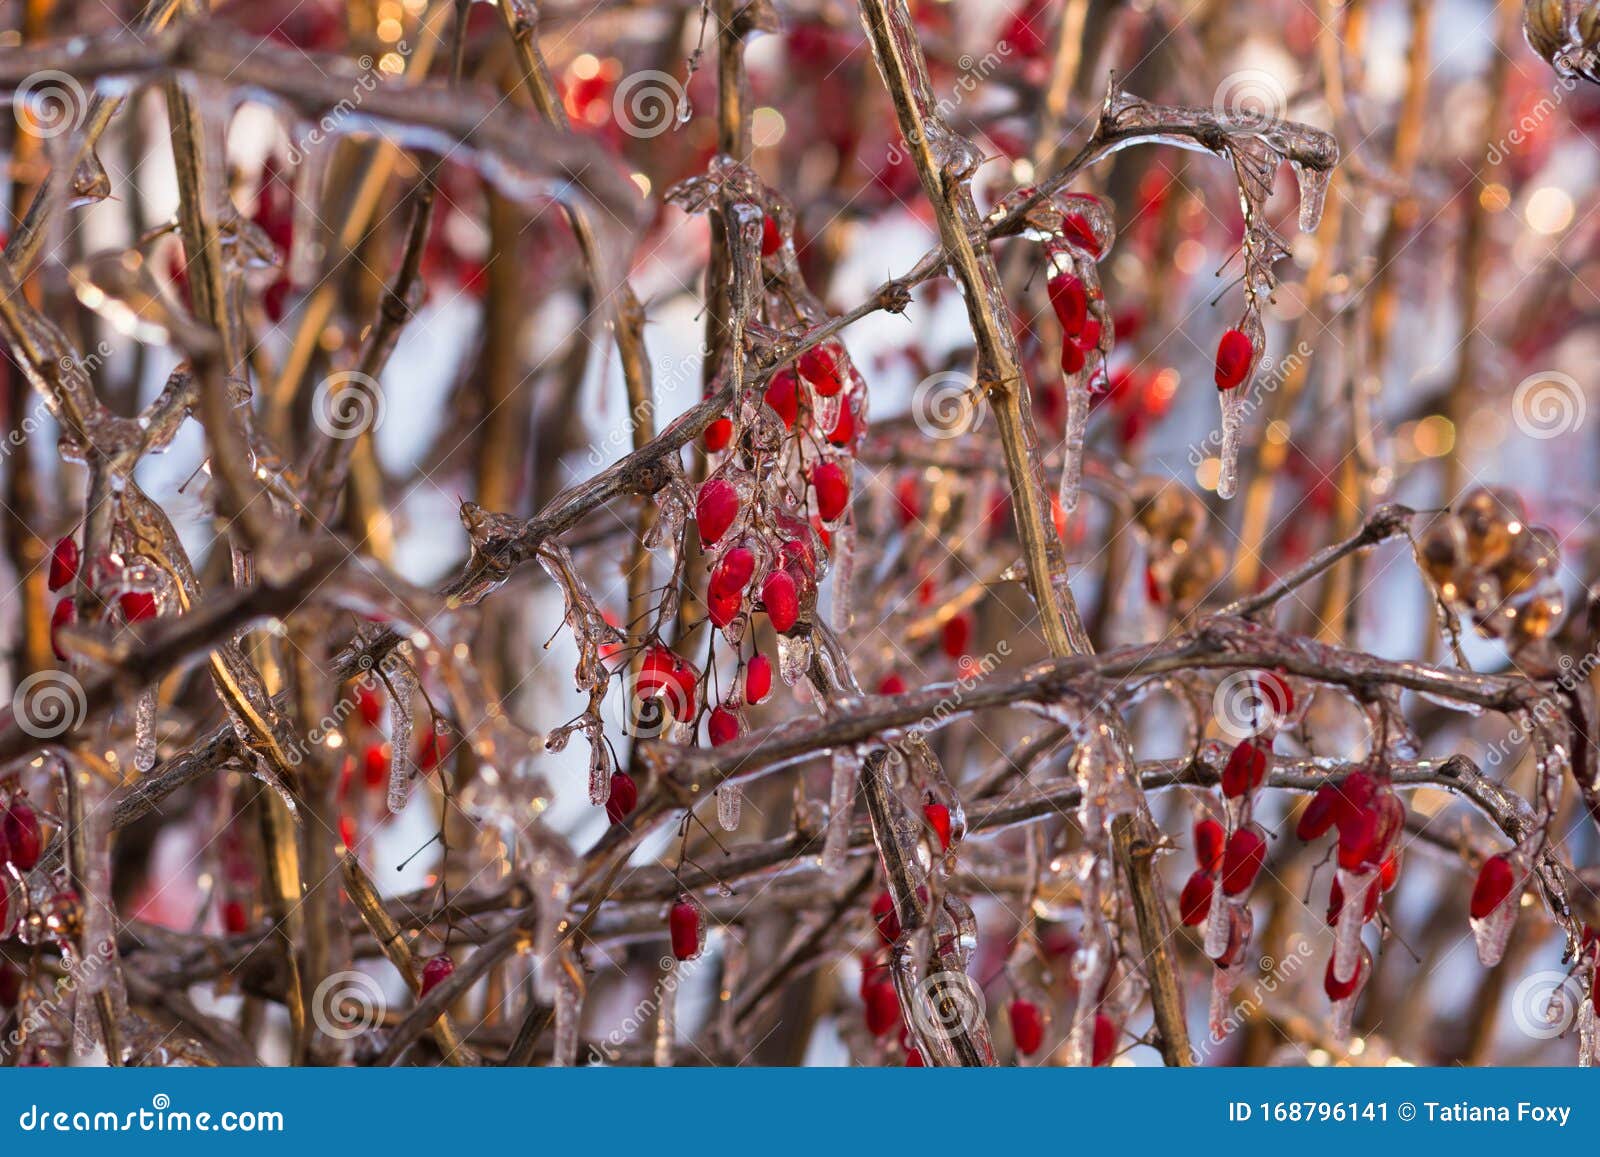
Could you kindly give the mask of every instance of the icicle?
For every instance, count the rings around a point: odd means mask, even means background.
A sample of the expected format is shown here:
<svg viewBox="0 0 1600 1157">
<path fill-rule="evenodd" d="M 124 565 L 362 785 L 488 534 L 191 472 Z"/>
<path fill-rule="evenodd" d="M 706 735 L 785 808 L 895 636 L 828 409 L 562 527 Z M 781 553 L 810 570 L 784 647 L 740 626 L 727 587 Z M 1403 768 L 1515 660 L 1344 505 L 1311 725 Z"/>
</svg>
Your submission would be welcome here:
<svg viewBox="0 0 1600 1157">
<path fill-rule="evenodd" d="M 1064 381 L 1067 409 L 1063 464 L 1059 487 L 1059 498 L 1062 509 L 1069 514 L 1077 509 L 1081 484 L 1085 434 L 1089 419 L 1091 404 L 1087 373 L 1066 375 Z"/>
<path fill-rule="evenodd" d="M 1355 1009 L 1359 992 L 1344 999 L 1333 1003 L 1329 1031 L 1334 1041 L 1342 1043 L 1348 1040 L 1351 1034 Z"/>
<path fill-rule="evenodd" d="M 861 759 L 853 748 L 839 748 L 833 752 L 827 825 L 821 859 L 823 870 L 833 876 L 842 873 L 847 866 L 850 838 L 850 826 L 856 788 L 861 769 Z"/>
<path fill-rule="evenodd" d="M 1322 217 L 1331 174 L 1328 170 L 1309 167 L 1295 160 L 1291 165 L 1298 185 L 1300 203 L 1299 214 L 1299 227 L 1302 232 L 1311 233 L 1318 228 Z"/>
<path fill-rule="evenodd" d="M 847 508 L 848 512 L 843 523 L 834 535 L 831 553 L 834 564 L 832 584 L 832 625 L 837 632 L 844 632 L 851 628 L 854 621 L 854 613 L 852 585 L 857 541 L 857 532 L 852 508 Z"/>
<path fill-rule="evenodd" d="M 1214 1041 L 1221 1041 L 1228 1035 L 1233 1015 L 1232 995 L 1237 986 L 1244 971 L 1242 963 L 1227 968 L 1217 967 L 1213 970 L 1208 1009 L 1208 1026 L 1211 1037 Z"/>
<path fill-rule="evenodd" d="M 157 700 L 155 688 L 150 688 L 141 693 L 137 699 L 135 711 L 135 734 L 134 767 L 141 772 L 147 772 L 154 767 L 157 757 L 157 739 L 155 726 L 157 713 Z"/>
<path fill-rule="evenodd" d="M 733 832 L 739 827 L 742 811 L 742 788 L 735 783 L 725 782 L 716 789 L 717 815 L 719 824 L 725 832 Z"/>
<path fill-rule="evenodd" d="M 576 965 L 568 959 L 563 964 L 557 980 L 555 1011 L 554 1046 L 551 1064 L 556 1067 L 573 1067 L 576 1063 L 583 996 L 582 987 L 570 971 Z"/>
<path fill-rule="evenodd" d="M 391 703 L 391 760 L 387 799 L 388 810 L 396 815 L 405 808 L 415 775 L 415 769 L 411 754 L 412 737 L 414 733 L 414 700 L 418 681 L 415 673 L 408 663 L 402 661 L 392 664 L 394 669 L 385 671 L 385 675 L 392 690 Z"/>
<path fill-rule="evenodd" d="M 779 666 L 780 677 L 787 686 L 795 686 L 804 676 L 810 664 L 812 651 L 809 635 L 792 636 L 780 634 L 778 638 Z"/>
<path fill-rule="evenodd" d="M 1579 1045 L 1578 1063 L 1580 1067 L 1591 1067 L 1597 1062 L 1597 1048 L 1600 1048 L 1600 1033 L 1597 1033 L 1597 1016 L 1592 996 L 1584 998 L 1578 1011 Z"/>
<path fill-rule="evenodd" d="M 1487 967 L 1493 967 L 1499 964 L 1515 923 L 1522 893 L 1521 881 L 1506 898 L 1484 918 L 1470 920 L 1480 963 Z"/>
<path fill-rule="evenodd" d="M 676 961 L 669 961 L 667 970 L 661 982 L 653 1061 L 656 1067 L 672 1067 L 676 1040 L 676 1006 L 680 967 Z"/>
<path fill-rule="evenodd" d="M 558 949 L 566 931 L 574 866 L 570 849 L 548 840 L 528 865 L 530 892 L 537 907 L 532 949 L 534 961 L 533 977 L 535 993 L 540 1000 L 554 1003 L 558 992 L 555 964 L 559 956 Z"/>
<path fill-rule="evenodd" d="M 1227 950 L 1231 927 L 1230 904 L 1223 894 L 1219 880 L 1214 882 L 1210 907 L 1204 932 L 1203 949 L 1207 957 L 1213 960 L 1220 959 Z"/>
<path fill-rule="evenodd" d="M 597 807 L 606 805 L 610 798 L 613 767 L 609 748 L 602 737 L 591 737 L 591 756 L 589 768 L 589 802 Z"/>
<path fill-rule="evenodd" d="M 1375 881 L 1376 873 L 1368 871 L 1358 873 L 1341 868 L 1336 873 L 1343 899 L 1336 925 L 1333 964 L 1333 975 L 1337 981 L 1346 982 L 1354 976 L 1364 951 L 1361 939 L 1361 932 L 1365 922 L 1365 910 L 1368 891 Z"/>
</svg>

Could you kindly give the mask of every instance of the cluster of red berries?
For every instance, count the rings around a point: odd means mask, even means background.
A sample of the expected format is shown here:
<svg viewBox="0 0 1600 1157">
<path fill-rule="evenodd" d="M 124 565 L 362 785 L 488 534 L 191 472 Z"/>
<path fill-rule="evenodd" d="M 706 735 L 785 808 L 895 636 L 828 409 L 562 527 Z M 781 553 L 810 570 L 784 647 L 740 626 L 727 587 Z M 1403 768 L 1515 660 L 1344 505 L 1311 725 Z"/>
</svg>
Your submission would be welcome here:
<svg viewBox="0 0 1600 1157">
<path fill-rule="evenodd" d="M 1400 864 L 1398 846 L 1405 820 L 1405 807 L 1384 776 L 1356 770 L 1341 781 L 1322 783 L 1302 812 L 1296 828 L 1297 837 L 1307 842 L 1319 839 L 1330 830 L 1337 829 L 1337 874 L 1330 888 L 1327 924 L 1341 930 L 1335 938 L 1355 949 L 1360 927 L 1378 917 L 1382 896 L 1396 884 Z M 1347 967 L 1340 969 L 1338 947 L 1325 972 L 1324 987 L 1329 999 L 1336 1003 L 1350 999 L 1362 989 L 1371 970 L 1371 955 L 1365 947 L 1353 954 Z M 1358 898 L 1347 894 L 1359 888 Z"/>
<path fill-rule="evenodd" d="M 75 539 L 65 535 L 55 543 L 51 553 L 47 584 L 50 592 L 59 592 L 77 580 L 81 566 L 80 549 Z M 124 622 L 132 624 L 155 618 L 160 611 L 158 599 L 154 591 L 139 589 L 122 590 L 116 597 L 116 607 Z M 57 659 L 65 663 L 68 659 L 57 636 L 58 629 L 77 622 L 77 608 L 73 596 L 67 595 L 57 601 L 51 616 L 51 631 L 52 649 Z M 102 569 L 111 572 L 123 569 L 121 565 L 107 559 Z"/>
<path fill-rule="evenodd" d="M 1506 489 L 1478 488 L 1465 495 L 1451 511 L 1434 520 L 1418 541 L 1418 557 L 1444 603 L 1469 614 L 1482 634 L 1495 638 L 1510 637 L 1516 645 L 1549 637 L 1559 625 L 1565 610 L 1564 597 L 1556 577 L 1560 562 L 1559 544 L 1553 530 L 1528 524 L 1526 508 L 1518 495 Z"/>
</svg>

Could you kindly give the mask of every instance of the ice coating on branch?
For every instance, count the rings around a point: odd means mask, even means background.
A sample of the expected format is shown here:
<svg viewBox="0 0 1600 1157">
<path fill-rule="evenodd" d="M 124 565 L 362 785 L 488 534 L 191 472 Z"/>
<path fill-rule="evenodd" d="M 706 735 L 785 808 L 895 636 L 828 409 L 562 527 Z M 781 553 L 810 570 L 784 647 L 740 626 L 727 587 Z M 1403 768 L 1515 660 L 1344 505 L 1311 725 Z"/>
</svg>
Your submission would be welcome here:
<svg viewBox="0 0 1600 1157">
<path fill-rule="evenodd" d="M 853 748 L 838 748 L 832 753 L 828 814 L 821 860 L 823 871 L 835 876 L 842 874 L 847 867 L 850 838 L 850 825 L 857 782 L 861 773 L 862 761 L 860 754 Z"/>
</svg>

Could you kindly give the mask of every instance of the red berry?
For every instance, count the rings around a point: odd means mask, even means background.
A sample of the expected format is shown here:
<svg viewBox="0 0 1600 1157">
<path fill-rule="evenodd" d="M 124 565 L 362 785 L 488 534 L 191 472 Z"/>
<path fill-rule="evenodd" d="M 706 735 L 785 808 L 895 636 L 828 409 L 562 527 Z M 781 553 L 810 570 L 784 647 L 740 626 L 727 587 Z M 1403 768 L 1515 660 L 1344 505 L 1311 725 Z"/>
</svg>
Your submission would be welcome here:
<svg viewBox="0 0 1600 1157">
<path fill-rule="evenodd" d="M 849 504 L 849 481 L 843 468 L 837 462 L 822 462 L 811 470 L 811 484 L 816 496 L 818 513 L 825 523 L 835 522 L 843 513 Z"/>
<path fill-rule="evenodd" d="M 1399 853 L 1395 852 L 1385 859 L 1380 869 L 1380 887 L 1383 892 L 1389 892 L 1397 883 L 1399 867 Z"/>
<path fill-rule="evenodd" d="M 732 525 L 738 513 L 740 502 L 739 495 L 734 485 L 725 479 L 713 478 L 702 484 L 697 500 L 696 515 L 702 541 L 709 544 L 718 541 Z"/>
<path fill-rule="evenodd" d="M 1229 756 L 1221 777 L 1221 785 L 1224 796 L 1228 798 L 1238 798 L 1258 789 L 1265 779 L 1267 767 L 1267 751 L 1255 741 L 1247 740 L 1237 745 Z"/>
<path fill-rule="evenodd" d="M 692 960 L 698 956 L 702 949 L 702 924 L 700 907 L 686 899 L 681 899 L 672 906 L 669 916 L 669 932 L 674 957 L 680 961 Z"/>
<path fill-rule="evenodd" d="M 359 715 L 368 727 L 377 727 L 382 717 L 383 703 L 376 686 L 366 681 L 356 683 L 356 703 Z"/>
<path fill-rule="evenodd" d="M 1063 215 L 1061 230 L 1063 237 L 1071 244 L 1098 259 L 1101 253 L 1101 243 L 1091 224 L 1085 216 L 1077 213 L 1068 213 Z"/>
<path fill-rule="evenodd" d="M 1249 337 L 1237 329 L 1227 330 L 1220 340 L 1216 354 L 1215 381 L 1219 390 L 1226 391 L 1234 388 L 1241 384 L 1249 373 L 1255 357 L 1255 349 Z"/>
<path fill-rule="evenodd" d="M 798 620 L 799 609 L 798 588 L 793 576 L 787 569 L 770 572 L 762 586 L 762 602 L 774 630 L 781 634 L 790 631 Z"/>
<path fill-rule="evenodd" d="M 1323 783 L 1317 790 L 1302 812 L 1296 828 L 1296 836 L 1303 841 L 1310 841 L 1320 838 L 1334 825 L 1340 805 L 1338 787 L 1331 783 Z"/>
<path fill-rule="evenodd" d="M 74 600 L 70 597 L 64 597 L 56 605 L 51 616 L 51 644 L 53 652 L 58 661 L 66 662 L 69 658 L 57 638 L 57 628 L 73 624 L 76 620 L 76 609 Z"/>
<path fill-rule="evenodd" d="M 0 820 L 0 834 L 3 838 L 6 859 L 20 871 L 29 871 L 37 864 L 41 854 L 42 844 L 39 822 L 36 813 L 26 801 L 19 799 L 12 802 Z"/>
<path fill-rule="evenodd" d="M 1356 771 L 1347 776 L 1337 787 L 1338 794 L 1336 798 L 1335 824 L 1342 829 L 1351 824 L 1359 823 L 1377 789 L 1377 783 L 1366 772 Z"/>
<path fill-rule="evenodd" d="M 16 1006 L 20 998 L 23 976 L 22 972 L 8 963 L 0 965 L 0 1008 L 10 1009 Z M 4 924 L 4 901 L 0 899 L 0 925 Z M 911 1063 L 908 1056 L 907 1065 Z"/>
<path fill-rule="evenodd" d="M 446 953 L 440 953 L 427 959 L 422 969 L 419 995 L 425 996 L 433 989 L 450 977 L 454 971 L 454 960 Z"/>
<path fill-rule="evenodd" d="M 156 598 L 153 592 L 141 591 L 128 591 L 119 596 L 119 606 L 126 622 L 131 623 L 145 621 L 156 617 L 158 608 Z"/>
<path fill-rule="evenodd" d="M 1222 871 L 1223 890 L 1226 895 L 1237 896 L 1249 890 L 1264 862 L 1267 846 L 1264 833 L 1255 825 L 1233 832 L 1226 846 Z"/>
<path fill-rule="evenodd" d="M 726 449 L 731 441 L 733 429 L 732 421 L 727 418 L 718 418 L 707 427 L 703 434 L 703 443 L 707 452 L 716 453 Z"/>
<path fill-rule="evenodd" d="M 909 1048 L 906 1053 L 905 1060 L 905 1067 L 925 1067 L 925 1062 L 920 1051 L 915 1048 Z"/>
<path fill-rule="evenodd" d="M 610 783 L 610 793 L 606 805 L 606 813 L 611 823 L 619 823 L 633 811 L 637 803 L 638 791 L 637 784 L 631 776 L 624 772 L 613 772 Z"/>
<path fill-rule="evenodd" d="M 1102 325 L 1099 319 L 1091 315 L 1086 320 L 1082 330 L 1075 340 L 1075 344 L 1085 353 L 1098 347 L 1102 333 Z"/>
<path fill-rule="evenodd" d="M 952 659 L 958 659 L 968 653 L 972 628 L 972 617 L 967 611 L 960 611 L 944 623 L 941 636 L 941 646 L 944 653 Z"/>
<path fill-rule="evenodd" d="M 1364 947 L 1361 958 L 1353 975 L 1347 980 L 1342 981 L 1337 979 L 1334 970 L 1334 962 L 1331 955 L 1325 973 L 1324 984 L 1325 992 L 1331 1001 L 1337 1002 L 1347 999 L 1357 992 L 1363 984 L 1370 969 L 1370 955 Z"/>
<path fill-rule="evenodd" d="M 1338 864 L 1351 871 L 1381 864 L 1404 824 L 1405 808 L 1393 791 L 1384 790 L 1372 798 L 1368 804 L 1347 823 L 1341 824 L 1338 851 Z"/>
<path fill-rule="evenodd" d="M 907 689 L 904 679 L 897 673 L 891 672 L 883 677 L 878 684 L 877 691 L 878 695 L 896 695 L 904 693 Z"/>
<path fill-rule="evenodd" d="M 782 239 L 779 225 L 771 214 L 766 214 L 763 221 L 761 248 L 761 254 L 763 258 L 769 257 L 776 253 L 782 244 Z"/>
<path fill-rule="evenodd" d="M 718 594 L 712 591 L 707 598 L 708 619 L 714 627 L 721 629 L 726 627 L 735 620 L 742 605 L 742 595 L 736 592 L 727 594 Z"/>
<path fill-rule="evenodd" d="M 901 928 L 891 894 L 887 891 L 882 891 L 874 901 L 871 907 L 871 913 L 880 935 L 886 945 L 891 946 L 900 938 Z"/>
<path fill-rule="evenodd" d="M 837 357 L 831 348 L 825 343 L 812 347 L 800 356 L 798 364 L 799 373 L 820 397 L 832 397 L 838 394 L 843 386 L 839 371 Z"/>
<path fill-rule="evenodd" d="M 924 815 L 927 822 L 939 839 L 941 851 L 948 851 L 951 842 L 952 826 L 950 810 L 947 806 L 936 803 L 929 803 L 924 806 Z"/>
<path fill-rule="evenodd" d="M 248 914 L 245 905 L 237 900 L 230 900 L 223 905 L 222 914 L 222 920 L 225 931 L 229 934 L 237 935 L 246 932 L 249 926 Z"/>
<path fill-rule="evenodd" d="M 798 417 L 799 407 L 798 381 L 793 369 L 785 367 L 775 372 L 769 380 L 764 396 L 766 402 L 780 417 L 786 428 L 792 429 Z"/>
<path fill-rule="evenodd" d="M 339 816 L 339 825 L 340 839 L 343 846 L 347 848 L 352 848 L 356 846 L 358 833 L 353 819 L 349 814 Z"/>
<path fill-rule="evenodd" d="M 1180 921 L 1184 926 L 1197 927 L 1204 923 L 1209 913 L 1213 897 L 1214 879 L 1202 869 L 1193 873 L 1185 885 L 1180 895 L 1179 902 Z"/>
<path fill-rule="evenodd" d="M 1076 375 L 1082 371 L 1086 363 L 1085 351 L 1070 338 L 1062 343 L 1060 365 L 1063 374 L 1069 376 Z"/>
<path fill-rule="evenodd" d="M 1081 334 L 1088 315 L 1088 291 L 1083 281 L 1072 273 L 1060 273 L 1050 278 L 1047 283 L 1048 296 L 1058 321 L 1068 338 L 1073 338 Z"/>
<path fill-rule="evenodd" d="M 365 750 L 363 757 L 364 778 L 368 788 L 376 788 L 385 784 L 389 778 L 390 760 L 389 745 L 382 743 L 371 743 Z"/>
<path fill-rule="evenodd" d="M 709 581 L 708 592 L 712 595 L 740 595 L 748 585 L 754 572 L 755 558 L 752 550 L 739 546 L 726 552 L 713 570 Z"/>
<path fill-rule="evenodd" d="M 1012 1001 L 1008 1008 L 1008 1016 L 1017 1053 L 1030 1057 L 1042 1046 L 1044 1034 L 1044 1019 L 1038 1006 L 1030 1000 L 1019 998 Z"/>
<path fill-rule="evenodd" d="M 80 554 L 78 545 L 72 537 L 67 536 L 58 540 L 53 547 L 50 564 L 48 580 L 48 589 L 53 592 L 58 591 L 74 581 L 78 573 L 80 562 Z"/>
<path fill-rule="evenodd" d="M 896 485 L 895 494 L 900 527 L 907 528 L 921 516 L 921 482 L 917 474 L 902 474 Z"/>
<path fill-rule="evenodd" d="M 733 712 L 719 705 L 710 712 L 707 725 L 709 739 L 712 746 L 720 746 L 733 741 L 739 737 L 741 728 L 739 717 Z"/>
<path fill-rule="evenodd" d="M 758 653 L 752 657 L 746 669 L 745 688 L 745 699 L 747 704 L 756 705 L 765 701 L 770 694 L 772 686 L 772 668 L 770 660 L 764 655 Z"/>
<path fill-rule="evenodd" d="M 856 440 L 857 428 L 855 404 L 848 394 L 842 400 L 838 418 L 833 428 L 827 435 L 827 439 L 830 444 L 839 447 L 847 447 Z"/>
<path fill-rule="evenodd" d="M 1489 916 L 1512 894 L 1516 881 L 1516 871 L 1506 855 L 1497 855 L 1486 860 L 1480 869 L 1470 898 L 1470 914 L 1472 919 L 1481 920 Z"/>
<path fill-rule="evenodd" d="M 871 985 L 864 994 L 865 1018 L 868 1029 L 874 1036 L 885 1036 L 900 1024 L 900 1008 L 897 995 L 892 982 L 878 982 Z"/>
<path fill-rule="evenodd" d="M 1221 823 L 1214 819 L 1207 817 L 1197 821 L 1194 828 L 1195 856 L 1199 869 L 1206 874 L 1215 874 L 1221 868 L 1226 840 L 1226 833 Z"/>
<path fill-rule="evenodd" d="M 1115 1022 L 1104 1013 L 1097 1013 L 1093 1033 L 1092 1056 L 1092 1064 L 1097 1067 L 1106 1065 L 1113 1059 L 1120 1031 Z"/>
</svg>

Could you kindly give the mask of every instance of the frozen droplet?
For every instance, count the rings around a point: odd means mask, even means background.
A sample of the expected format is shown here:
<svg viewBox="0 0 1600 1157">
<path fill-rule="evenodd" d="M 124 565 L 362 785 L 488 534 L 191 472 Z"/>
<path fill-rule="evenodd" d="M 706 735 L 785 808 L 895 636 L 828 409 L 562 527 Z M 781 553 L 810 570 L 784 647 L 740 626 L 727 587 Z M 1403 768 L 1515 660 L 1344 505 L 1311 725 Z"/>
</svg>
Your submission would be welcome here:
<svg viewBox="0 0 1600 1157">
<path fill-rule="evenodd" d="M 611 794 L 612 764 L 609 749 L 603 737 L 596 736 L 591 738 L 591 755 L 589 767 L 589 800 L 592 806 L 606 806 Z"/>
<path fill-rule="evenodd" d="M 739 827 L 742 811 L 742 789 L 735 783 L 725 782 L 716 789 L 717 816 L 719 824 L 724 831 L 733 832 Z"/>
</svg>

